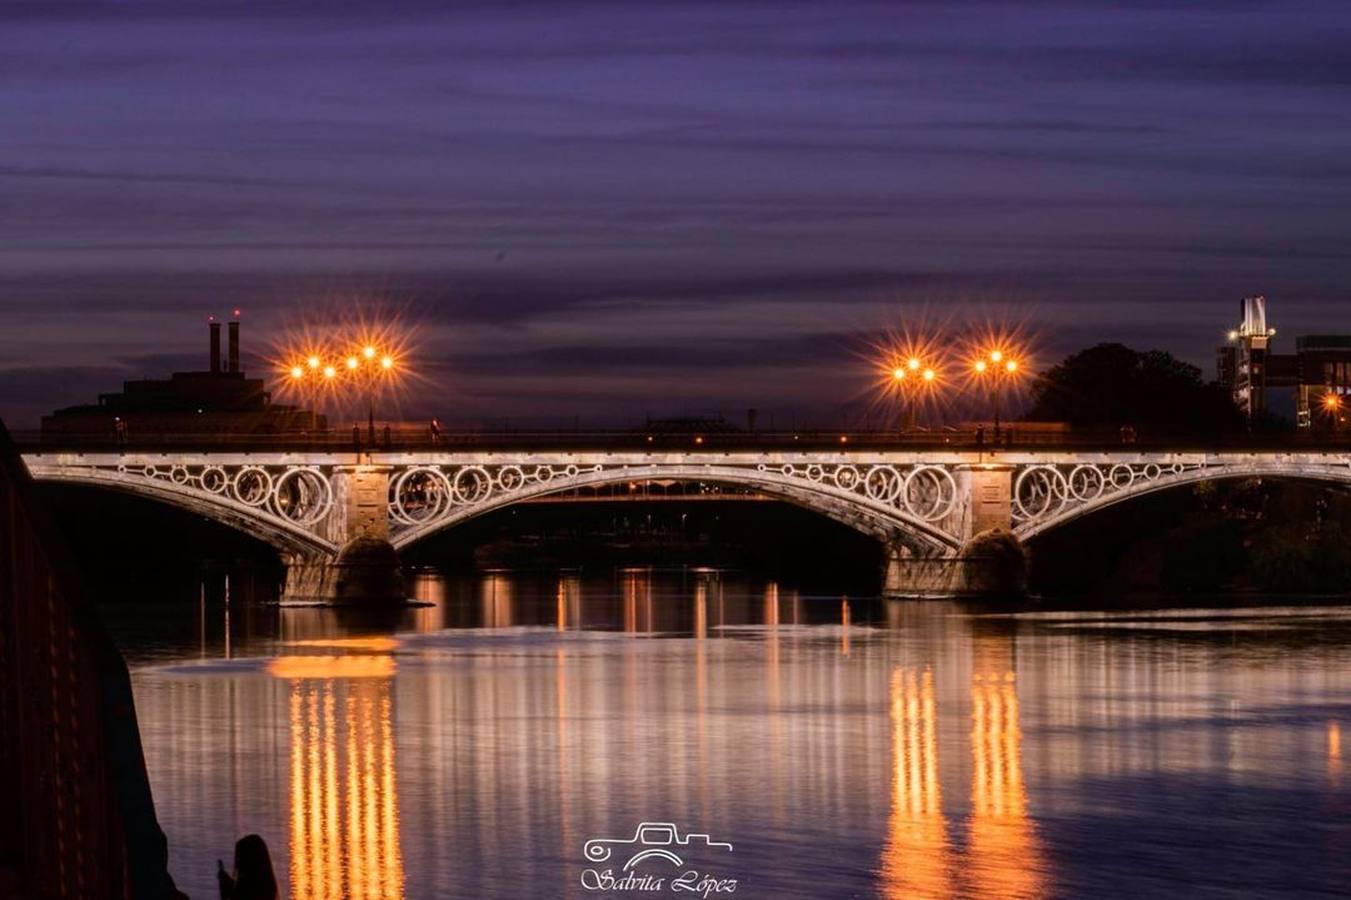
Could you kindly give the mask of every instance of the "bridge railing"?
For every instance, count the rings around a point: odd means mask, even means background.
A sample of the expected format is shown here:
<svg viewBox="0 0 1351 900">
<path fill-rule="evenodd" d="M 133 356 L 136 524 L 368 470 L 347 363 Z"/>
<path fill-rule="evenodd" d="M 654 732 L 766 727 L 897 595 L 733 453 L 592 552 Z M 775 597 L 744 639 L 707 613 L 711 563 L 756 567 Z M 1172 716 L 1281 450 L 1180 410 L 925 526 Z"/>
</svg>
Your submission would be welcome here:
<svg viewBox="0 0 1351 900">
<path fill-rule="evenodd" d="M 786 431 L 672 432 L 636 429 L 617 431 L 451 431 L 434 434 L 425 428 L 403 426 L 377 429 L 373 438 L 367 430 L 266 434 L 215 432 L 44 433 L 36 431 L 13 432 L 15 444 L 27 452 L 191 451 L 290 452 L 341 452 L 570 450 L 657 451 L 922 450 L 926 449 L 977 450 L 1060 448 L 1119 450 L 1313 449 L 1345 450 L 1351 447 L 1351 437 L 1313 434 L 1238 434 L 1207 437 L 1123 432 L 1116 429 L 1038 429 L 1012 424 L 998 432 L 954 427 L 904 431 L 823 429 Z"/>
</svg>

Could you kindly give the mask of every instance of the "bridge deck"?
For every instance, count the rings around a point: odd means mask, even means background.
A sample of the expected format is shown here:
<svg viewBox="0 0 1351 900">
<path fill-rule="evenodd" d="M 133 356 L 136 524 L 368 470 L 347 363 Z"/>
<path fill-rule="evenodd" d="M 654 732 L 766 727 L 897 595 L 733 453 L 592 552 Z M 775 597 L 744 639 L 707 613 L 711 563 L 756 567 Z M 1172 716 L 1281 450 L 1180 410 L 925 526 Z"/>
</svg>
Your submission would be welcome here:
<svg viewBox="0 0 1351 900">
<path fill-rule="evenodd" d="M 1057 448 L 1090 451 L 1320 450 L 1351 451 L 1351 437 L 1309 433 L 1266 435 L 1237 434 L 1205 438 L 1169 435 L 1140 435 L 1126 442 L 1113 430 L 1048 431 L 1022 428 L 1016 422 L 996 435 L 989 429 L 981 440 L 973 430 L 955 428 L 905 432 L 840 430 L 781 432 L 651 433 L 641 431 L 513 432 L 509 431 L 445 433 L 435 440 L 424 430 L 379 431 L 372 442 L 364 431 L 355 437 L 349 432 L 272 435 L 143 433 L 120 437 L 110 434 L 63 434 L 15 433 L 14 440 L 23 452 L 95 451 L 150 452 L 191 451 L 294 452 L 348 454 L 357 453 L 576 451 L 713 451 L 717 452 L 859 450 L 1028 450 Z"/>
</svg>

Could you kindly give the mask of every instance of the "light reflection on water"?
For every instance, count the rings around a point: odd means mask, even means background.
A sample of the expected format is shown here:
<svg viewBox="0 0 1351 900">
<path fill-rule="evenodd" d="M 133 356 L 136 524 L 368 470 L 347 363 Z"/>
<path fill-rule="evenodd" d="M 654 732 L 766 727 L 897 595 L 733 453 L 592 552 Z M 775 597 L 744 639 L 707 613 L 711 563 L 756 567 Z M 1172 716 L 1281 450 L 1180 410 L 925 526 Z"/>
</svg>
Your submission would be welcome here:
<svg viewBox="0 0 1351 900">
<path fill-rule="evenodd" d="M 580 896 L 581 845 L 591 837 L 629 835 L 638 821 L 667 821 L 736 844 L 733 856 L 710 862 L 741 882 L 738 897 L 1026 897 L 1335 891 L 1347 882 L 1350 797 L 1343 774 L 1341 728 L 1351 717 L 1351 609 L 1332 606 L 1179 611 L 991 614 L 957 605 L 817 597 L 716 572 L 680 576 L 630 569 L 602 579 L 497 573 L 463 579 L 419 578 L 415 591 L 429 606 L 373 616 L 344 611 L 250 606 L 235 597 L 228 648 L 221 607 L 185 602 L 180 626 L 150 634 L 119 628 L 138 666 L 134 680 L 147 760 L 177 879 L 194 896 L 212 896 L 214 861 L 250 830 L 265 835 L 291 898 Z"/>
</svg>

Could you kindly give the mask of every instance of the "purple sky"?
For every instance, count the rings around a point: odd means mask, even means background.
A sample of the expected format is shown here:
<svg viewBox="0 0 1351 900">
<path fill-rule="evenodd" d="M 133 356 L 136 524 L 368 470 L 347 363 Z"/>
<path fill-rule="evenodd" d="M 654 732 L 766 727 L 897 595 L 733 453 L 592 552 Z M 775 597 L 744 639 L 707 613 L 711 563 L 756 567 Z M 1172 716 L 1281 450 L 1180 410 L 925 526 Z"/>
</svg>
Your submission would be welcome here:
<svg viewBox="0 0 1351 900">
<path fill-rule="evenodd" d="M 1213 347 L 1245 293 L 1265 292 L 1281 335 L 1351 331 L 1351 6 L 1343 2 L 837 2 L 447 3 L 424 0 L 369 2 L 19 2 L 0 5 L 0 415 L 22 427 L 53 406 L 85 401 L 127 378 L 201 366 L 204 315 L 245 307 L 247 342 L 310 311 L 381 303 L 419 324 L 418 364 L 429 380 L 405 401 L 409 414 L 616 417 L 719 409 L 822 410 L 860 395 L 868 380 L 854 354 L 867 336 L 916 318 L 1015 317 L 1036 329 L 1042 359 L 1103 339 L 1172 350 L 1211 370 Z"/>
</svg>

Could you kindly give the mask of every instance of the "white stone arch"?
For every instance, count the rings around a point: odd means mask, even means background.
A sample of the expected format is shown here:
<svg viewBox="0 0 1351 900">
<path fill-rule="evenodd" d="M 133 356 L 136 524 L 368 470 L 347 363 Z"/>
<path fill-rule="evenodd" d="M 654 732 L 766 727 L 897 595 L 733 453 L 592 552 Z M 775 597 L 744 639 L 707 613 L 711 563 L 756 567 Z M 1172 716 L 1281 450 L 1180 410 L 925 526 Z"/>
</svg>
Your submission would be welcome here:
<svg viewBox="0 0 1351 900">
<path fill-rule="evenodd" d="M 817 481 L 791 476 L 772 466 L 738 466 L 707 463 L 664 463 L 599 467 L 591 465 L 576 466 L 575 474 L 563 474 L 546 482 L 528 484 L 512 490 L 495 492 L 482 502 L 453 505 L 427 521 L 402 527 L 390 537 L 394 547 L 400 550 L 438 532 L 483 515 L 534 498 L 560 493 L 583 487 L 596 487 L 633 481 L 656 480 L 711 483 L 753 488 L 767 495 L 811 510 L 889 544 L 900 541 L 924 552 L 951 553 L 960 548 L 961 540 L 935 523 L 851 490 L 841 489 L 828 480 Z"/>
<path fill-rule="evenodd" d="M 125 471 L 91 466 L 74 466 L 27 461 L 28 473 L 38 482 L 86 485 L 150 498 L 205 517 L 262 540 L 280 551 L 292 553 L 335 555 L 339 547 L 318 534 L 263 507 L 246 504 L 224 494 L 210 492 L 190 485 L 148 476 L 133 468 Z"/>
<path fill-rule="evenodd" d="M 1259 477 L 1347 484 L 1351 484 L 1351 463 L 1333 457 L 1326 462 L 1315 462 L 1304 459 L 1293 460 L 1281 457 L 1263 458 L 1254 456 L 1250 459 L 1207 465 L 1184 467 L 1179 471 L 1163 471 L 1155 478 L 1136 478 L 1126 487 L 1104 493 L 1090 500 L 1067 502 L 1053 513 L 1023 521 L 1015 525 L 1013 532 L 1021 541 L 1026 541 L 1079 518 L 1146 495 L 1173 488 L 1207 481 L 1230 480 Z M 1067 473 L 1075 467 L 1066 465 L 1060 467 Z"/>
</svg>

